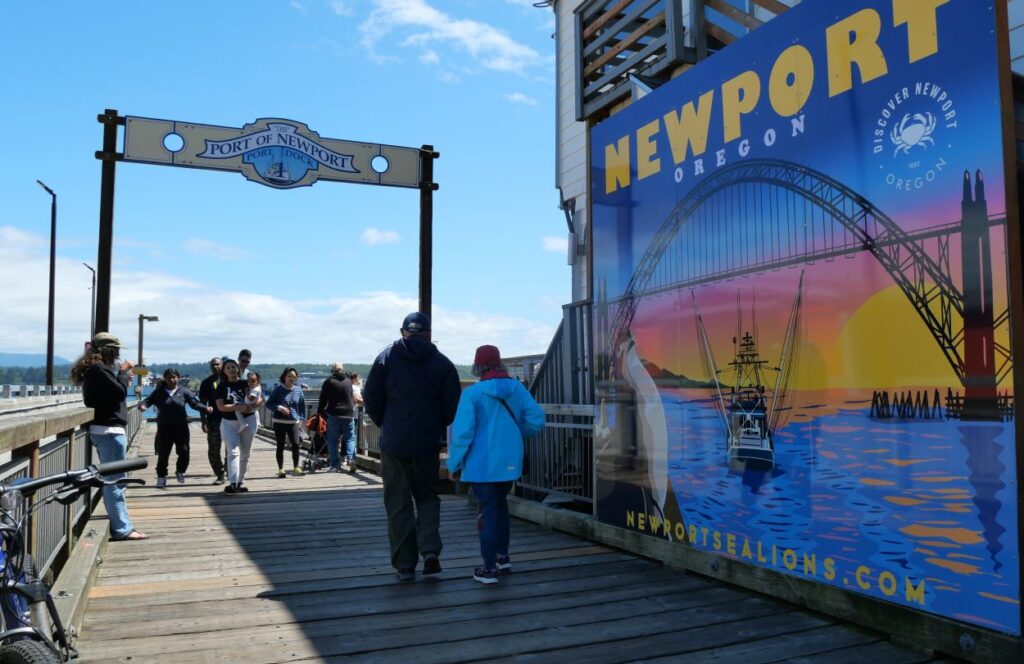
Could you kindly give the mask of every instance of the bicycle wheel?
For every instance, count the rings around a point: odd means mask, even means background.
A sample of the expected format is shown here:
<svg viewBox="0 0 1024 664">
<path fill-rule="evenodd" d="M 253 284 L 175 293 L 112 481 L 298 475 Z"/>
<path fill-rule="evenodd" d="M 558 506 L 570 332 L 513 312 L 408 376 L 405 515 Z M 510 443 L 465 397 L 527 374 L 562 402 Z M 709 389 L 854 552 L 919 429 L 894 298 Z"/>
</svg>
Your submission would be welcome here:
<svg viewBox="0 0 1024 664">
<path fill-rule="evenodd" d="M 26 640 L 20 640 L 0 647 L 0 664 L 61 664 L 62 659 L 55 651 L 40 641 Z"/>
</svg>

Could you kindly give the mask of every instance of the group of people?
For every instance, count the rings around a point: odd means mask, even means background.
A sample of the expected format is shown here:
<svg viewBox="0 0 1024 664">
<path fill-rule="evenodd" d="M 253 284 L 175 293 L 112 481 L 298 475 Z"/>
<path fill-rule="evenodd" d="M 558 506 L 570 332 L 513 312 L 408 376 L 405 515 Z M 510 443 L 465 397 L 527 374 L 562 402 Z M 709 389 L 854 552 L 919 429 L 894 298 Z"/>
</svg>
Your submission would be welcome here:
<svg viewBox="0 0 1024 664">
<path fill-rule="evenodd" d="M 327 419 L 326 436 L 332 470 L 355 469 L 355 412 L 360 402 L 380 431 L 381 467 L 392 564 L 400 581 L 414 581 L 421 558 L 424 576 L 441 573 L 440 501 L 436 486 L 445 429 L 453 424 L 447 459 L 448 471 L 470 485 L 477 502 L 482 566 L 474 570 L 473 579 L 484 584 L 497 584 L 500 572 L 511 570 L 508 493 L 523 471 L 524 439 L 541 432 L 545 414 L 520 382 L 510 377 L 496 346 L 484 345 L 476 350 L 472 371 L 479 381 L 463 390 L 454 364 L 432 344 L 430 317 L 416 311 L 404 318 L 398 339 L 377 355 L 362 390 L 358 375 L 347 374 L 340 362 L 331 366 L 331 374 L 322 387 L 317 411 Z M 252 444 L 258 426 L 256 411 L 265 403 L 271 412 L 277 448 L 278 477 L 285 477 L 284 452 L 290 446 L 294 475 L 302 475 L 299 459 L 300 427 L 307 415 L 305 401 L 295 368 L 286 368 L 268 399 L 262 392 L 259 374 L 248 369 L 252 353 L 243 349 L 236 360 L 229 357 L 211 359 L 211 375 L 201 383 L 198 397 L 180 384 L 176 369 L 165 370 L 163 384 L 138 405 L 158 407 L 157 487 L 166 486 L 170 449 L 177 449 L 176 477 L 183 483 L 189 461 L 186 404 L 200 412 L 216 484 L 227 482 L 226 494 L 247 493 L 245 480 Z M 85 403 L 96 411 L 88 432 L 102 463 L 124 458 L 126 453 L 127 396 L 132 362 L 119 360 L 120 342 L 110 333 L 99 333 L 72 371 L 73 380 L 82 385 Z M 145 539 L 149 536 L 133 528 L 124 500 L 124 488 L 112 484 L 103 489 L 113 540 Z M 227 461 L 220 460 L 221 441 L 227 449 Z"/>
</svg>

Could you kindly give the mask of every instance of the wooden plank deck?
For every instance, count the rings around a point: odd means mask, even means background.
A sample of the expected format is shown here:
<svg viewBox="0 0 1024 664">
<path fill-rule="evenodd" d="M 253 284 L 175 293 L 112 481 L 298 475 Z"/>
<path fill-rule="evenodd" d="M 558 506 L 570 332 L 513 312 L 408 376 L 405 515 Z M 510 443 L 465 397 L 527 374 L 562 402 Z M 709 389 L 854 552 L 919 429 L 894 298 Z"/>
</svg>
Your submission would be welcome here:
<svg viewBox="0 0 1024 664">
<path fill-rule="evenodd" d="M 376 476 L 327 474 L 276 479 L 273 446 L 256 439 L 247 495 L 230 496 L 214 485 L 205 456 L 205 437 L 195 428 L 191 471 L 185 485 L 130 490 L 129 505 L 135 526 L 153 536 L 148 542 L 110 543 L 91 594 L 78 644 L 84 662 L 182 663 L 213 662 L 257 663 L 360 661 L 417 663 L 482 661 L 699 662 L 925 662 L 931 657 L 896 647 L 880 635 L 850 627 L 790 605 L 696 576 L 672 571 L 650 561 L 514 520 L 512 538 L 514 571 L 495 586 L 481 586 L 469 578 L 480 558 L 474 513 L 463 498 L 445 497 L 442 510 L 443 574 L 411 584 L 399 584 L 390 567 L 380 481 Z M 142 452 L 154 463 L 151 425 L 144 433 Z"/>
</svg>

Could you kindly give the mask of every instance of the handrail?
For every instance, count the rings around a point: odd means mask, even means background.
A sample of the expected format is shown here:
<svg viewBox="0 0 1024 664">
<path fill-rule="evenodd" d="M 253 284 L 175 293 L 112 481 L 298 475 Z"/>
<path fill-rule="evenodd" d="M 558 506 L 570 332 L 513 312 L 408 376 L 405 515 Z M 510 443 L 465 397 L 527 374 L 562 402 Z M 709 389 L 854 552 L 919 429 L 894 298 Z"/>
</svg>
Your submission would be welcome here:
<svg viewBox="0 0 1024 664">
<path fill-rule="evenodd" d="M 88 439 L 88 424 L 94 417 L 94 409 L 83 406 L 80 401 L 73 405 L 55 406 L 51 404 L 41 404 L 29 410 L 5 411 L 0 419 L 0 453 L 10 453 L 10 461 L 0 465 L 0 477 L 5 481 L 20 477 L 38 477 L 84 467 L 96 459 Z M 34 513 L 29 526 L 28 550 L 36 561 L 40 574 L 58 573 L 68 558 L 85 522 L 90 516 L 99 498 L 99 489 L 67 506 L 55 502 L 46 504 Z M 126 432 L 130 447 L 143 425 L 142 412 L 129 408 Z M 51 494 L 54 489 L 37 493 L 32 500 L 38 502 Z"/>
<path fill-rule="evenodd" d="M 76 428 L 93 419 L 93 409 L 81 405 L 58 409 L 35 415 L 25 415 L 7 420 L 0 420 L 0 453 L 13 452 L 18 449 L 46 438 L 55 436 Z"/>
</svg>

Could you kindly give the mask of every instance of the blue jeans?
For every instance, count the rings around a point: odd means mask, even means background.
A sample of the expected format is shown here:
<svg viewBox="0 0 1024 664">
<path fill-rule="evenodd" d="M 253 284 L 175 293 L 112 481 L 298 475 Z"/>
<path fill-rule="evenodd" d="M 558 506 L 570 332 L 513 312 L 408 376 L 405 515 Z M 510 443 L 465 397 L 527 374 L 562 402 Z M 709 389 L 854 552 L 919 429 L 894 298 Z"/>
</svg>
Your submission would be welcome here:
<svg viewBox="0 0 1024 664">
<path fill-rule="evenodd" d="M 103 499 L 110 524 L 112 538 L 122 538 L 128 536 L 134 530 L 129 517 L 124 496 L 125 486 L 108 485 L 103 487 Z M 125 434 L 89 434 L 90 442 L 95 447 L 101 463 L 106 463 L 126 459 L 127 442 Z M 125 475 L 108 475 L 106 479 L 111 480 L 122 479 Z"/>
<path fill-rule="evenodd" d="M 510 529 L 510 520 L 507 502 L 507 495 L 513 485 L 511 481 L 491 483 L 473 483 L 471 489 L 478 503 L 478 524 L 481 552 L 485 568 L 494 570 L 497 566 L 496 559 L 498 555 L 507 556 L 509 551 Z"/>
<path fill-rule="evenodd" d="M 339 449 L 339 437 L 345 446 L 345 459 L 351 462 L 355 457 L 356 452 L 355 445 L 355 435 L 354 418 L 341 417 L 327 414 L 327 429 L 325 435 L 328 450 L 330 467 L 336 469 L 340 468 Z"/>
</svg>

